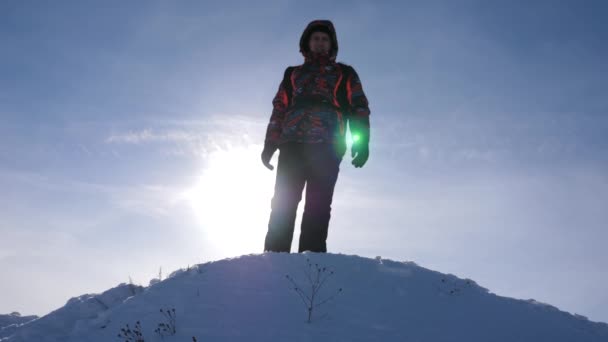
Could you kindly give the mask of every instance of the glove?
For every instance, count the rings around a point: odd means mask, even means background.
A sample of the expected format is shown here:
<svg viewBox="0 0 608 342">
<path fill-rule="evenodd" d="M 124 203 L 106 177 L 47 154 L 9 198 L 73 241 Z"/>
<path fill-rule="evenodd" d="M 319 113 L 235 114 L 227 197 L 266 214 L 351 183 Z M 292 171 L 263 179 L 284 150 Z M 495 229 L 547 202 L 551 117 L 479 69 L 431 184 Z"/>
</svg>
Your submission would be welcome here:
<svg viewBox="0 0 608 342">
<path fill-rule="evenodd" d="M 353 157 L 353 159 L 352 164 L 356 167 L 361 167 L 365 164 L 369 157 L 369 143 L 357 142 L 351 146 L 351 157 Z"/>
<path fill-rule="evenodd" d="M 267 142 L 266 144 L 265 142 L 264 148 L 261 154 L 261 158 L 262 162 L 269 170 L 273 170 L 274 166 L 270 164 L 270 161 L 274 153 L 278 148 L 277 144 Z"/>
<path fill-rule="evenodd" d="M 356 167 L 361 167 L 365 164 L 368 159 L 369 155 L 369 117 L 354 117 L 349 120 L 349 127 L 354 140 L 351 149 L 351 155 L 353 158 L 352 164 Z"/>
</svg>

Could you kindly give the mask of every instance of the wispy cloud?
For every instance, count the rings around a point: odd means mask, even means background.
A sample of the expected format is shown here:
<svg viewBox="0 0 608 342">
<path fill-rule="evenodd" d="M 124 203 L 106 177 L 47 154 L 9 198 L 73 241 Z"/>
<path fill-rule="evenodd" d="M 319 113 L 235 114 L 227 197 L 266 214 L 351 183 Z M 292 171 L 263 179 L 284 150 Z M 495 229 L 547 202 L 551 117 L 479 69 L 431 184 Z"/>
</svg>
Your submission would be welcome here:
<svg viewBox="0 0 608 342">
<path fill-rule="evenodd" d="M 166 217 L 174 215 L 175 209 L 185 203 L 180 194 L 184 192 L 184 188 L 176 186 L 155 184 L 147 184 L 133 187 L 124 188 L 117 191 L 113 191 L 110 196 L 112 201 L 119 207 L 124 210 L 146 216 L 157 217 Z"/>
<path fill-rule="evenodd" d="M 179 197 L 187 185 L 164 184 L 135 184 L 127 186 L 105 184 L 53 177 L 27 171 L 13 171 L 0 169 L 0 184 L 5 183 L 10 184 L 21 183 L 25 192 L 28 186 L 31 190 L 40 189 L 53 193 L 74 194 L 81 196 L 90 196 L 99 201 L 106 201 L 118 209 L 123 211 L 145 216 L 156 217 L 171 215 L 171 211 L 183 204 Z"/>
<path fill-rule="evenodd" d="M 211 152 L 231 148 L 235 146 L 248 146 L 258 144 L 262 144 L 265 133 L 266 122 L 258 119 L 253 116 L 233 115 L 225 113 L 221 115 L 215 115 L 211 118 L 204 120 L 156 120 L 144 123 L 146 127 L 111 133 L 104 139 L 104 143 L 116 145 L 155 145 L 162 154 L 177 156 L 206 158 Z"/>
<path fill-rule="evenodd" d="M 106 139 L 106 143 L 123 143 L 138 144 L 154 142 L 190 142 L 202 140 L 203 136 L 197 133 L 180 130 L 174 130 L 162 132 L 155 132 L 154 130 L 145 128 L 147 129 L 136 131 L 131 131 L 120 134 L 112 134 Z"/>
</svg>

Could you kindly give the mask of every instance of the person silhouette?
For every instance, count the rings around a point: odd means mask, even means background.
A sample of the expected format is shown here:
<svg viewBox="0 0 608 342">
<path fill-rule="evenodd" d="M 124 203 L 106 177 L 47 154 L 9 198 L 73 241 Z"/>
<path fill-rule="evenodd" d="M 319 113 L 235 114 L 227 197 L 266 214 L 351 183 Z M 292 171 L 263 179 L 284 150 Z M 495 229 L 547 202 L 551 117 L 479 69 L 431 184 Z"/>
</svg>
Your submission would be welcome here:
<svg viewBox="0 0 608 342">
<path fill-rule="evenodd" d="M 347 123 L 353 140 L 351 148 L 352 164 L 357 168 L 362 167 L 369 159 L 370 113 L 369 106 L 358 75 L 352 66 L 336 61 L 338 43 L 333 23 L 328 20 L 313 20 L 307 26 L 300 37 L 300 51 L 304 58 L 304 64 L 287 67 L 274 99 L 272 113 L 267 127 L 263 150 L 261 154 L 262 163 L 271 171 L 275 167 L 269 163 L 273 154 L 279 149 L 276 177 L 267 234 L 264 243 L 264 252 L 290 252 L 298 204 L 301 200 L 303 188 L 306 184 L 306 196 L 304 212 L 302 218 L 298 252 L 326 252 L 329 221 L 331 216 L 331 205 L 341 163 L 347 148 L 345 131 Z"/>
</svg>

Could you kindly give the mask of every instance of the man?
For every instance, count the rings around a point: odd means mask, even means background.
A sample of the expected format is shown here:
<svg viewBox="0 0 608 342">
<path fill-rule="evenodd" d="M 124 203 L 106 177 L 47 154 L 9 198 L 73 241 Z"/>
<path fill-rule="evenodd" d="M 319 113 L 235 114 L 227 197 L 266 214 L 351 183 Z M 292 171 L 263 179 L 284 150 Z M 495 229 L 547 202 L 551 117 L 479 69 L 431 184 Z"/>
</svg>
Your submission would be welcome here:
<svg viewBox="0 0 608 342">
<path fill-rule="evenodd" d="M 355 167 L 362 167 L 369 157 L 369 106 L 359 78 L 353 67 L 335 61 L 338 50 L 338 44 L 333 23 L 328 20 L 314 20 L 307 25 L 300 39 L 300 51 L 305 59 L 302 65 L 287 68 L 277 93 L 273 100 L 273 109 L 267 129 L 264 147 L 261 157 L 263 164 L 271 170 L 275 169 L 269 162 L 275 150 L 280 149 L 278 161 L 276 180 L 264 251 L 290 252 L 297 209 L 306 183 L 306 198 L 299 243 L 299 251 L 327 252 L 326 244 L 333 194 L 341 162 L 346 151 L 346 122 L 354 139 L 351 147 L 352 163 Z"/>
</svg>

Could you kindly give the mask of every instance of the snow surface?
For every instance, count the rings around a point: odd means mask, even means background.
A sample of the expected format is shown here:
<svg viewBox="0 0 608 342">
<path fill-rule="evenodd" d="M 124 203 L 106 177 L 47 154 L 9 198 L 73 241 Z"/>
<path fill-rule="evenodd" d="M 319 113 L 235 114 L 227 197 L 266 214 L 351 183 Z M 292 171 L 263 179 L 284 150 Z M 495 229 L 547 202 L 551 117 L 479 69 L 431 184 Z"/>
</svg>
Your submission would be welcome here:
<svg viewBox="0 0 608 342">
<path fill-rule="evenodd" d="M 172 273 L 168 278 L 145 287 L 123 284 L 97 295 L 85 295 L 70 299 L 66 305 L 42 317 L 21 325 L 9 336 L 0 336 L 2 342 L 34 341 L 39 342 L 66 342 L 85 341 L 92 342 L 125 341 L 117 336 L 128 323 L 131 330 L 139 320 L 145 341 L 199 341 L 441 341 L 492 342 L 539 341 L 563 342 L 608 341 L 608 324 L 590 321 L 585 317 L 561 311 L 550 305 L 531 300 L 520 300 L 495 295 L 473 281 L 423 268 L 412 262 L 400 262 L 337 254 L 304 253 L 300 254 L 264 253 L 206 263 Z M 332 298 L 313 310 L 311 323 L 307 322 L 308 312 L 304 304 L 311 291 L 309 276 L 315 277 L 315 264 L 326 270 L 323 274 L 327 277 L 315 299 L 315 303 Z M 162 337 L 155 331 L 161 323 L 170 323 L 161 310 L 175 309 L 175 334 Z M 287 275 L 302 289 L 304 298 L 299 297 Z M 309 272 L 308 261 L 313 265 L 313 273 Z"/>
<path fill-rule="evenodd" d="M 39 317 L 35 315 L 27 316 L 23 316 L 18 312 L 13 312 L 7 315 L 0 314 L 0 339 L 12 335 L 17 329 L 21 325 L 25 323 L 38 318 Z"/>
<path fill-rule="evenodd" d="M 34 319 L 38 318 L 39 317 L 35 315 L 27 316 L 23 316 L 18 312 L 13 312 L 7 315 L 0 314 L 0 328 L 5 327 L 9 325 L 16 324 L 21 324 Z"/>
</svg>

